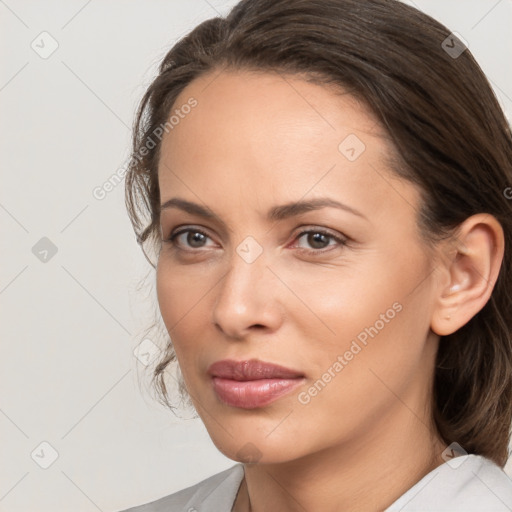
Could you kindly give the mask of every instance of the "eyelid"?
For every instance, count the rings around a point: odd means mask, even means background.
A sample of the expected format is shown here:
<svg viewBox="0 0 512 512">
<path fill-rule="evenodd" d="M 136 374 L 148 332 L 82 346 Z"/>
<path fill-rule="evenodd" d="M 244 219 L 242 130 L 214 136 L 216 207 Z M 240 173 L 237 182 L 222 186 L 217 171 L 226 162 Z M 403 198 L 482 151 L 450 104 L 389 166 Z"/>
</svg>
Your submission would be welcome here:
<svg viewBox="0 0 512 512">
<path fill-rule="evenodd" d="M 340 232 L 322 226 L 316 225 L 301 225 L 294 236 L 297 238 L 307 233 L 322 233 L 332 237 L 336 239 L 349 241 L 349 237 Z"/>
</svg>

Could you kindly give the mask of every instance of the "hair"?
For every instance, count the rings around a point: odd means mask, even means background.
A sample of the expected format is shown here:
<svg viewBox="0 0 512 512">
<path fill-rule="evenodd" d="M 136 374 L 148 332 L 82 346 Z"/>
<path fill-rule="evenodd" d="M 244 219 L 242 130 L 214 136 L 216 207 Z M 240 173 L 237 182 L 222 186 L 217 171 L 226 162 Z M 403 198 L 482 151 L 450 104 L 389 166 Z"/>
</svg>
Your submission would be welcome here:
<svg viewBox="0 0 512 512">
<path fill-rule="evenodd" d="M 512 181 L 512 137 L 510 127 L 491 87 L 479 65 L 467 48 L 459 55 L 450 54 L 443 42 L 450 41 L 450 47 L 463 44 L 444 25 L 416 9 L 395 0 L 242 0 L 224 17 L 215 17 L 202 22 L 173 46 L 164 57 L 156 76 L 141 100 L 134 123 L 132 153 L 126 176 L 126 205 L 135 232 L 145 254 L 144 242 L 155 248 L 160 242 L 160 196 L 157 171 L 162 133 L 178 95 L 187 85 L 200 76 L 225 70 L 249 70 L 300 75 L 320 85 L 333 85 L 347 91 L 369 108 L 389 136 L 395 151 L 393 173 L 417 186 L 422 198 L 416 222 L 428 249 L 449 238 L 464 220 L 476 213 L 490 213 L 500 222 L 505 234 L 505 254 L 491 297 L 481 310 L 456 332 L 441 338 L 437 354 L 432 393 L 432 420 L 442 439 L 448 443 L 456 441 L 466 452 L 485 456 L 503 468 L 508 460 L 512 418 L 512 348 L 510 316 L 512 309 L 512 202 L 509 192 Z M 169 405 L 163 371 L 177 358 L 168 335 L 165 350 L 154 370 L 153 381 L 163 402 Z"/>
</svg>

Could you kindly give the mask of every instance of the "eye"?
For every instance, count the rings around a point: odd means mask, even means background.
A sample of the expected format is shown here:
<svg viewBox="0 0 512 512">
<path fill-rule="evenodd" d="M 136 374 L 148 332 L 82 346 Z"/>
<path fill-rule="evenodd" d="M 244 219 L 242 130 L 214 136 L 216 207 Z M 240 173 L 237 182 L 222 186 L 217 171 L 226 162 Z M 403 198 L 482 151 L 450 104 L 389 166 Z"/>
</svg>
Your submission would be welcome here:
<svg viewBox="0 0 512 512">
<path fill-rule="evenodd" d="M 195 249 L 204 247 L 204 242 L 210 238 L 207 234 L 200 230 L 196 228 L 185 228 L 187 229 L 182 229 L 170 235 L 165 241 L 171 243 L 175 246 L 185 245 L 192 249 Z M 179 238 L 183 235 L 188 235 L 182 238 L 181 244 Z M 185 240 L 187 244 L 182 244 L 183 240 Z"/>
<path fill-rule="evenodd" d="M 320 229 L 312 229 L 301 232 L 297 237 L 296 240 L 304 239 L 313 249 L 313 250 L 301 247 L 300 250 L 311 253 L 321 253 L 327 247 L 338 244 L 338 246 L 345 246 L 347 241 L 346 239 L 327 231 Z M 329 241 L 334 241 L 334 244 L 329 244 Z"/>
</svg>

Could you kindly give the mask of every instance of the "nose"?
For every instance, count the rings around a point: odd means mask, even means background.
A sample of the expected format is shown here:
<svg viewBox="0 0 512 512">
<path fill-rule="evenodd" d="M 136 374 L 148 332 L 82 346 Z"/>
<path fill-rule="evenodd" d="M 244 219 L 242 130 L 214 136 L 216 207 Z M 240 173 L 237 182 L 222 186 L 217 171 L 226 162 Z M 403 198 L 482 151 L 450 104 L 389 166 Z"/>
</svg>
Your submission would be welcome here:
<svg viewBox="0 0 512 512">
<path fill-rule="evenodd" d="M 273 332 L 278 329 L 282 321 L 283 316 L 282 307 L 278 297 L 281 283 L 274 273 L 268 268 L 264 252 L 256 260 L 249 263 L 240 256 L 237 252 L 233 251 L 227 272 L 214 289 L 217 294 L 213 310 L 213 321 L 216 327 L 227 337 L 238 340 L 242 340 L 256 330 Z"/>
</svg>

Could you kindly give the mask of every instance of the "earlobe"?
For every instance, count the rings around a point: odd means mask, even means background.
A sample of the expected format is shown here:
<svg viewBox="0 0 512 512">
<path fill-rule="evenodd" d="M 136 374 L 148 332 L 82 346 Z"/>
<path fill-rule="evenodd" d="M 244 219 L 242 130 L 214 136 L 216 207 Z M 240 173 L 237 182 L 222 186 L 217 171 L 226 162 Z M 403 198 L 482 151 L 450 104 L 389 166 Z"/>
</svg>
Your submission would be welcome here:
<svg viewBox="0 0 512 512">
<path fill-rule="evenodd" d="M 455 240 L 449 242 L 455 246 L 455 250 L 439 264 L 446 278 L 443 283 L 439 283 L 434 291 L 435 306 L 432 312 L 431 327 L 432 331 L 441 336 L 452 334 L 468 322 L 485 306 L 491 295 L 498 277 L 504 253 L 504 234 L 500 223 L 492 216 L 488 214 L 476 214 L 462 223 Z"/>
</svg>

